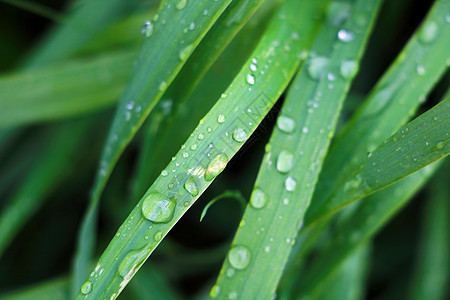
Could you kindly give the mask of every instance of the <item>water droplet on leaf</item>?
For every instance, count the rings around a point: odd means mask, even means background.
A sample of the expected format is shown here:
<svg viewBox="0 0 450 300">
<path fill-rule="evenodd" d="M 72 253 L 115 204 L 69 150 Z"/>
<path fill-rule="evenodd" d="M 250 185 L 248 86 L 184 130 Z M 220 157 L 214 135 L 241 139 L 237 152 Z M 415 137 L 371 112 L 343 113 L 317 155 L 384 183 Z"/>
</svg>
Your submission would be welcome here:
<svg viewBox="0 0 450 300">
<path fill-rule="evenodd" d="M 144 201 L 142 205 L 142 212 L 145 218 L 155 223 L 167 223 L 171 221 L 173 217 L 175 209 L 176 203 L 175 198 L 170 199 L 157 192 L 154 192 L 149 195 Z"/>
<path fill-rule="evenodd" d="M 239 269 L 239 270 L 244 269 L 249 265 L 251 257 L 251 255 L 250 251 L 247 247 L 237 245 L 239 246 L 234 246 L 230 251 L 228 257 L 230 263 L 234 268 Z"/>
</svg>

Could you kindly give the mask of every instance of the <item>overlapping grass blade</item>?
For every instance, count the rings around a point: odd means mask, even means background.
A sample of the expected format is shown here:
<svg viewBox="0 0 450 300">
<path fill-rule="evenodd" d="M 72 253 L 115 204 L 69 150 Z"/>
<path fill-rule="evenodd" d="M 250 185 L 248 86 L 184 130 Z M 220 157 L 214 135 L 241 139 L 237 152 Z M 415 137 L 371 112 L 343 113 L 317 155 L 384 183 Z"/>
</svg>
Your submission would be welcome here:
<svg viewBox="0 0 450 300">
<path fill-rule="evenodd" d="M 146 39 L 143 45 L 132 77 L 117 108 L 115 117 L 103 151 L 90 202 L 81 226 L 74 263 L 74 290 L 79 287 L 88 273 L 88 267 L 92 254 L 95 236 L 94 231 L 99 199 L 107 180 L 111 173 L 114 166 L 122 152 L 158 101 L 197 45 L 212 25 L 232 0 L 221 0 L 210 2 L 195 3 L 185 0 L 168 0 L 163 3 L 153 21 L 148 24 L 145 30 Z"/>
<path fill-rule="evenodd" d="M 7 75 L 0 78 L 0 127 L 6 128 L 22 126 L 32 123 L 48 122 L 90 113 L 113 106 L 124 90 L 126 81 L 131 75 L 131 65 L 136 53 L 135 51 L 125 51 L 123 52 L 111 53 L 100 55 L 94 58 L 73 60 L 51 67 L 28 71 L 23 71 Z"/>
<path fill-rule="evenodd" d="M 23 181 L 9 201 L 0 218 L 0 254 L 2 253 L 16 233 L 25 223 L 28 218 L 41 206 L 47 195 L 56 184 L 60 180 L 67 174 L 73 160 L 82 144 L 84 136 L 92 122 L 84 120 L 73 123 L 61 125 L 60 128 L 54 130 L 50 133 L 45 146 L 36 161 L 28 172 Z M 67 139 L 68 135 L 72 138 Z"/>
<path fill-rule="evenodd" d="M 445 18 L 450 8 L 450 3 L 443 1 L 436 1 L 423 23 L 389 69 L 377 84 L 362 107 L 358 111 L 343 131 L 337 138 L 326 159 L 313 200 L 305 218 L 306 226 L 322 215 L 324 205 L 334 197 L 333 193 L 340 189 L 351 178 L 352 174 L 367 157 L 367 153 L 372 151 L 411 117 L 435 84 L 448 68 L 450 53 L 445 50 L 450 41 L 450 30 Z"/>
<path fill-rule="evenodd" d="M 227 257 L 216 285 L 212 290 L 212 295 L 221 299 L 233 295 L 243 299 L 254 297 L 264 299 L 268 299 L 274 294 L 298 231 L 303 221 L 303 216 L 311 198 L 324 156 L 332 137 L 343 101 L 358 68 L 360 59 L 381 1 L 360 1 L 340 2 L 338 6 L 334 3 L 329 6 L 325 23 L 312 46 L 310 58 L 295 80 L 288 94 L 277 122 L 277 127 L 272 135 L 248 206 L 242 221 L 243 226 L 239 228 Z M 318 10 L 327 8 L 326 3 L 309 2 L 311 6 L 298 9 L 307 15 L 317 15 L 307 9 Z M 360 20 L 365 21 L 352 31 L 347 29 Z"/>
<path fill-rule="evenodd" d="M 253 8 L 249 7 L 249 3 L 244 1 L 229 7 L 210 30 L 188 61 L 163 97 L 163 101 L 153 110 L 147 121 L 138 165 L 134 182 L 131 199 L 138 199 L 146 190 L 167 162 L 170 154 L 175 153 L 180 144 L 185 140 L 195 127 L 198 120 L 207 113 L 214 104 L 216 100 L 232 80 L 253 50 L 264 30 L 277 3 L 265 0 L 264 5 L 252 19 L 251 23 L 244 27 L 237 37 L 233 37 L 240 28 L 237 24 L 232 26 L 226 25 L 234 22 L 238 13 L 239 19 L 245 19 L 254 12 Z M 224 50 L 224 53 L 214 67 L 210 65 Z M 226 26 L 225 37 L 218 36 L 223 30 L 218 29 Z M 224 49 L 226 45 L 232 37 L 234 41 Z M 208 47 L 214 44 L 214 52 Z M 205 75 L 207 68 L 212 69 L 209 73 Z M 209 63 L 201 63 L 205 59 Z"/>
<path fill-rule="evenodd" d="M 373 153 L 369 153 L 369 157 L 351 177 L 351 179 L 344 184 L 343 188 L 338 190 L 331 199 L 323 205 L 320 214 L 321 217 L 331 214 L 340 208 L 352 202 L 362 198 L 397 181 L 422 168 L 446 156 L 450 153 L 450 139 L 448 130 L 450 127 L 450 99 L 446 99 L 431 109 L 404 126 L 396 133 L 377 148 Z"/>
<path fill-rule="evenodd" d="M 56 26 L 41 43 L 41 45 L 31 53 L 24 63 L 24 67 L 28 69 L 38 68 L 56 62 L 60 62 L 76 53 L 79 50 L 94 39 L 106 27 L 131 10 L 137 3 L 137 1 L 105 0 L 86 0 L 78 2 L 78 7 L 73 7 L 71 12 L 62 20 L 63 23 Z"/>
<path fill-rule="evenodd" d="M 325 300 L 341 299 L 354 300 L 363 299 L 366 275 L 370 260 L 370 245 L 362 245 L 354 250 L 341 264 L 328 280 L 324 284 L 316 296 L 314 296 L 310 299 Z"/>
<path fill-rule="evenodd" d="M 253 54 L 228 89 L 195 130 L 179 152 L 156 180 L 123 224 L 101 257 L 96 268 L 84 285 L 76 299 L 115 298 L 129 281 L 171 228 L 224 168 L 229 160 L 238 150 L 254 130 L 284 90 L 300 63 L 300 54 L 305 50 L 314 31 L 315 20 L 302 20 L 303 27 L 299 28 L 296 12 L 300 5 L 297 1 L 289 0 L 280 8 Z M 255 65 L 260 72 L 253 71 Z"/>
<path fill-rule="evenodd" d="M 295 291 L 293 297 L 314 295 L 316 291 L 333 272 L 352 251 L 375 235 L 387 221 L 391 219 L 412 197 L 424 184 L 437 168 L 439 163 L 435 163 L 403 179 L 397 183 L 373 195 L 361 202 L 355 210 L 341 222 L 339 222 L 336 228 L 331 235 L 331 239 L 322 252 L 310 266 L 307 271 L 308 276 L 299 276 L 293 285 Z"/>
<path fill-rule="evenodd" d="M 414 272 L 414 276 L 410 286 L 409 299 L 444 299 L 449 286 L 450 276 L 449 277 L 450 247 L 450 210 L 449 201 L 450 197 L 448 187 L 449 178 L 448 163 L 437 173 L 430 190 L 431 194 L 427 200 L 423 213 L 422 228 L 416 255 L 417 258 Z"/>
</svg>

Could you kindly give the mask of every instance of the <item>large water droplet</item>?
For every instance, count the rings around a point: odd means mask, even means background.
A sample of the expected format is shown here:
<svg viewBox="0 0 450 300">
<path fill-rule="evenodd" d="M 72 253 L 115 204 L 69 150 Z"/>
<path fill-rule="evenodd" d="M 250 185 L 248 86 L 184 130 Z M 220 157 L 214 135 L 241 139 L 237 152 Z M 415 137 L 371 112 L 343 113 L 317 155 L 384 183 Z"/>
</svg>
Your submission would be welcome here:
<svg viewBox="0 0 450 300">
<path fill-rule="evenodd" d="M 433 22 L 428 22 L 428 23 L 424 25 L 419 33 L 419 39 L 424 43 L 431 43 L 436 38 L 439 29 L 437 24 L 436 23 L 432 21 Z"/>
<path fill-rule="evenodd" d="M 186 7 L 187 3 L 187 0 L 181 0 L 177 3 L 176 8 L 179 10 L 181 10 Z"/>
<path fill-rule="evenodd" d="M 252 206 L 253 207 L 258 209 L 264 207 L 266 203 L 267 199 L 265 194 L 262 190 L 258 189 L 255 189 L 252 194 L 251 197 L 250 202 Z"/>
<path fill-rule="evenodd" d="M 324 73 L 328 64 L 329 60 L 328 58 L 318 56 L 318 57 L 311 58 L 307 70 L 309 75 L 314 79 L 319 79 Z"/>
<path fill-rule="evenodd" d="M 93 285 L 91 281 L 87 280 L 82 286 L 81 289 L 81 293 L 85 295 L 89 294 L 91 292 Z"/>
<path fill-rule="evenodd" d="M 277 119 L 277 127 L 282 131 L 287 133 L 291 133 L 294 131 L 295 127 L 295 122 L 292 118 L 285 116 L 279 116 Z"/>
<path fill-rule="evenodd" d="M 239 269 L 244 269 L 248 266 L 250 262 L 251 256 L 250 250 L 247 247 L 238 245 L 239 246 L 234 246 L 230 251 L 228 257 L 230 263 L 234 268 Z"/>
<path fill-rule="evenodd" d="M 233 133 L 233 139 L 238 142 L 244 142 L 248 137 L 246 132 L 241 128 L 237 128 Z"/>
<path fill-rule="evenodd" d="M 289 151 L 288 150 L 285 150 L 281 151 L 277 159 L 277 170 L 280 172 L 285 173 L 290 171 L 291 170 L 292 170 L 294 163 L 294 158 L 293 154 Z"/>
<path fill-rule="evenodd" d="M 343 77 L 347 79 L 349 79 L 353 77 L 357 72 L 358 70 L 358 66 L 356 62 L 357 61 L 349 60 L 343 60 L 340 66 L 340 72 Z"/>
<path fill-rule="evenodd" d="M 338 35 L 339 40 L 346 43 L 352 41 L 354 38 L 354 34 L 349 31 L 342 29 L 343 30 L 339 30 Z"/>
<path fill-rule="evenodd" d="M 295 191 L 296 185 L 296 180 L 292 177 L 290 176 L 286 178 L 285 183 L 285 187 L 287 191 Z"/>
<path fill-rule="evenodd" d="M 160 194 L 161 193 L 154 192 L 149 195 L 144 201 L 142 205 L 142 212 L 145 218 L 155 223 L 167 223 L 171 221 L 173 217 L 176 205 L 176 201 L 174 197 L 170 199 Z"/>
<path fill-rule="evenodd" d="M 206 170 L 204 175 L 204 179 L 207 181 L 211 181 L 222 172 L 225 168 L 228 162 L 228 158 L 223 152 L 212 159 L 209 164 Z"/>
<path fill-rule="evenodd" d="M 255 76 L 251 74 L 247 74 L 246 80 L 248 84 L 253 85 L 255 84 Z"/>
<path fill-rule="evenodd" d="M 194 177 L 192 176 L 188 178 L 184 186 L 187 191 L 194 197 L 198 195 L 199 194 L 199 190 L 195 181 Z"/>
</svg>

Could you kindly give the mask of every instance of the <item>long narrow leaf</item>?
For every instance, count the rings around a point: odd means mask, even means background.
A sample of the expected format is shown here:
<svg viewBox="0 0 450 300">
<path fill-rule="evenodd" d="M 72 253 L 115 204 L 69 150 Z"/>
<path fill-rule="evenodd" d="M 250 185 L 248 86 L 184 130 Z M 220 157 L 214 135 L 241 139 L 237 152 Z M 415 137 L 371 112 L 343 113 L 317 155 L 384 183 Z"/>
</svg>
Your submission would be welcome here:
<svg viewBox="0 0 450 300">
<path fill-rule="evenodd" d="M 325 26 L 320 30 L 311 50 L 310 58 L 293 83 L 277 122 L 277 127 L 271 137 L 268 149 L 262 164 L 249 205 L 245 213 L 241 224 L 245 224 L 237 232 L 218 280 L 212 291 L 212 295 L 221 299 L 233 295 L 243 299 L 253 298 L 268 299 L 274 294 L 299 228 L 303 220 L 303 216 L 311 198 L 324 156 L 332 137 L 343 101 L 358 68 L 360 59 L 381 1 L 358 0 L 342 2 L 338 11 L 334 4 L 329 7 Z M 307 14 L 314 14 L 307 9 L 327 8 L 315 1 L 310 1 L 311 8 L 307 6 L 300 9 Z M 351 24 L 355 23 L 360 17 L 366 21 L 354 31 L 347 31 Z"/>
</svg>

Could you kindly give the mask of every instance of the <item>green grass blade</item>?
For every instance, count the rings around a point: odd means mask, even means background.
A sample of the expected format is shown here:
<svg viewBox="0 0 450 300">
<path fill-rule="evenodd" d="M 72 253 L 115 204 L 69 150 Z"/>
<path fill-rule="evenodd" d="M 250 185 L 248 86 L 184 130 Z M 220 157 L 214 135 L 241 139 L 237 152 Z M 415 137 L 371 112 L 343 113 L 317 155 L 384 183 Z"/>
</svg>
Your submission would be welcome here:
<svg viewBox="0 0 450 300">
<path fill-rule="evenodd" d="M 4 251 L 10 241 L 35 211 L 41 206 L 47 195 L 64 176 L 70 168 L 73 159 L 77 153 L 84 136 L 92 122 L 82 121 L 63 125 L 51 132 L 44 148 L 40 156 L 37 161 L 28 172 L 23 181 L 17 190 L 12 196 L 8 204 L 1 214 L 0 221 L 0 254 Z M 68 135 L 72 138 L 67 139 Z"/>
<path fill-rule="evenodd" d="M 41 283 L 35 285 L 31 287 L 26 288 L 8 293 L 0 295 L 1 300 L 34 300 L 38 299 L 53 300 L 67 300 L 69 293 L 69 278 L 63 278 L 54 279 Z"/>
<path fill-rule="evenodd" d="M 252 19 L 226 49 L 220 48 L 220 46 L 225 47 L 232 35 L 237 33 L 239 26 L 225 26 L 235 19 L 235 15 L 226 10 L 200 44 L 163 97 L 163 101 L 153 110 L 147 121 L 138 165 L 133 187 L 131 199 L 138 199 L 145 191 L 168 161 L 171 154 L 176 152 L 179 146 L 189 135 L 195 127 L 198 120 L 205 115 L 238 72 L 255 47 L 266 26 L 275 7 L 274 1 L 265 1 L 264 5 Z M 231 12 L 237 12 L 246 19 L 247 15 L 254 12 L 248 7 L 248 2 L 242 2 L 242 4 L 233 6 Z M 208 62 L 212 62 L 225 49 L 225 51 L 213 67 L 206 64 L 199 63 L 207 57 Z M 233 29 L 225 31 L 228 40 L 216 35 L 222 31 L 215 29 L 220 26 Z M 205 45 L 210 45 L 214 42 L 221 43 L 214 46 L 216 52 L 212 53 Z M 210 68 L 209 73 L 205 75 L 206 68 Z M 193 91 L 192 90 L 194 86 L 198 87 Z M 194 69 L 197 73 L 192 73 Z"/>
<path fill-rule="evenodd" d="M 73 60 L 56 65 L 56 66 L 29 71 L 22 71 L 4 76 L 0 78 L 0 127 L 4 128 L 28 125 L 32 123 L 48 122 L 90 113 L 113 106 L 124 90 L 126 81 L 131 74 L 131 65 L 135 55 L 135 51 L 124 51 L 126 52 L 111 53 L 100 55 L 94 58 Z"/>
<path fill-rule="evenodd" d="M 78 289 L 88 273 L 88 268 L 94 247 L 96 215 L 101 194 L 116 162 L 126 146 L 131 140 L 150 112 L 200 41 L 231 0 L 222 0 L 210 2 L 195 3 L 185 0 L 168 0 L 163 3 L 154 19 L 155 21 L 148 26 L 146 32 L 147 37 L 142 47 L 133 76 L 124 93 L 119 103 L 113 123 L 104 148 L 94 186 L 90 203 L 81 225 L 74 263 L 74 289 Z"/>
<path fill-rule="evenodd" d="M 85 283 L 83 291 L 78 294 L 77 299 L 115 298 L 130 280 L 167 233 L 224 168 L 231 157 L 242 147 L 243 143 L 252 133 L 289 83 L 300 62 L 299 54 L 305 50 L 314 31 L 314 21 L 302 20 L 303 27 L 297 33 L 299 22 L 296 13 L 299 6 L 298 1 L 290 0 L 285 3 L 277 13 L 254 53 L 222 97 L 210 111 L 166 168 L 156 180 L 121 227 L 98 262 L 98 267 Z M 252 71 L 249 65 L 256 65 L 263 74 Z M 101 271 L 102 276 L 96 276 Z"/>
<path fill-rule="evenodd" d="M 396 133 L 379 146 L 374 152 L 369 154 L 369 158 L 364 162 L 360 168 L 342 188 L 338 190 L 330 200 L 322 206 L 320 212 L 311 217 L 316 220 L 324 216 L 331 214 L 340 208 L 352 202 L 362 198 L 397 181 L 422 168 L 446 156 L 450 153 L 450 139 L 448 130 L 450 127 L 450 99 L 446 99 L 431 109 L 404 126 Z"/>
<path fill-rule="evenodd" d="M 354 300 L 363 299 L 364 292 L 365 279 L 370 259 L 370 245 L 362 245 L 354 250 L 341 264 L 328 280 L 324 283 L 317 296 L 312 298 L 318 300 L 332 300 L 337 299 Z"/>
<path fill-rule="evenodd" d="M 381 1 L 354 1 L 342 2 L 341 11 L 335 9 L 335 5 L 330 5 L 326 20 L 311 49 L 311 57 L 295 80 L 288 94 L 277 122 L 277 127 L 271 137 L 266 155 L 261 166 L 251 199 L 242 221 L 246 225 L 239 228 L 212 294 L 220 299 L 235 295 L 243 299 L 253 298 L 268 299 L 274 294 L 299 228 L 303 220 L 303 216 L 311 198 L 324 156 L 332 137 L 343 101 L 358 68 L 360 59 Z M 246 266 L 235 263 L 236 255 L 248 254 Z M 349 32 L 342 28 L 349 28 L 359 20 L 365 20 L 358 28 Z M 323 8 L 316 2 L 311 2 L 312 9 Z M 307 15 L 315 15 L 304 7 L 300 10 Z M 346 14 L 347 19 L 341 20 L 342 14 Z M 344 38 L 351 36 L 351 41 Z"/>
<path fill-rule="evenodd" d="M 449 241 L 450 234 L 449 230 L 450 226 L 450 210 L 449 201 L 450 197 L 448 187 L 448 164 L 447 168 L 443 168 L 437 175 L 431 190 L 432 194 L 426 203 L 423 213 L 422 230 L 419 241 L 417 257 L 417 262 L 415 266 L 414 275 L 411 285 L 409 299 L 428 299 L 433 300 L 444 299 L 449 286 L 450 239 Z"/>
<path fill-rule="evenodd" d="M 298 276 L 295 286 L 296 288 L 295 297 L 314 295 L 315 292 L 340 264 L 354 249 L 368 240 L 376 234 L 388 220 L 400 210 L 424 184 L 437 168 L 438 164 L 437 162 L 407 177 L 395 184 L 373 195 L 361 202 L 355 211 L 342 222 L 341 221 L 333 233 L 331 240 L 321 254 L 309 267 L 307 272 L 307 276 Z"/>
<path fill-rule="evenodd" d="M 326 159 L 313 200 L 305 218 L 305 226 L 314 221 L 321 212 L 323 205 L 333 197 L 332 193 L 341 187 L 350 178 L 352 174 L 367 157 L 367 153 L 372 151 L 410 118 L 432 88 L 448 68 L 450 60 L 450 52 L 446 50 L 450 40 L 450 29 L 446 21 L 446 15 L 450 9 L 450 3 L 446 1 L 436 1 L 428 15 L 418 30 L 410 40 L 407 45 L 370 94 L 367 100 L 347 125 L 342 134 L 338 136 Z"/>
<path fill-rule="evenodd" d="M 137 2 L 132 1 L 110 0 L 85 0 L 80 2 L 76 8 L 64 18 L 62 24 L 57 25 L 25 61 L 24 66 L 29 69 L 37 68 L 42 66 L 61 61 L 74 54 L 84 46 L 90 42 L 106 27 L 111 24 L 121 16 L 130 11 L 131 7 Z"/>
</svg>

